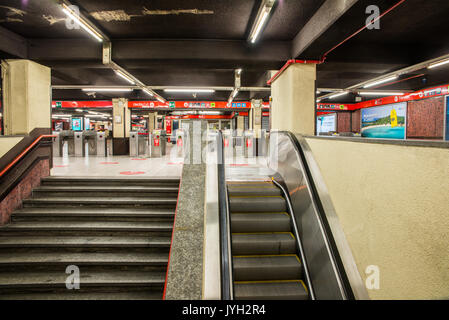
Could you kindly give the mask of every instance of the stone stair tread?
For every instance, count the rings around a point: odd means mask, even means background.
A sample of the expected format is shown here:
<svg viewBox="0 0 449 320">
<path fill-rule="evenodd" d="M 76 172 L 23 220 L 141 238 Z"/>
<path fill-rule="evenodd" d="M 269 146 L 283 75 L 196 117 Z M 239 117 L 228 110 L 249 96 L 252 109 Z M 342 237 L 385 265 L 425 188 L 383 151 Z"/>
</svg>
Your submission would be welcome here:
<svg viewBox="0 0 449 320">
<path fill-rule="evenodd" d="M 126 222 L 118 221 L 120 222 L 112 221 L 34 221 L 32 222 L 15 222 L 0 228 L 0 232 L 3 231 L 23 229 L 32 229 L 36 230 L 41 229 L 90 229 L 108 229 L 106 230 L 112 229 L 116 230 L 125 229 L 146 230 L 147 229 L 170 229 L 174 226 L 172 222 L 166 222 L 162 221 L 158 222 Z"/>
<path fill-rule="evenodd" d="M 120 191 L 145 192 L 152 191 L 165 192 L 163 191 L 172 192 L 177 192 L 179 187 L 163 186 L 142 186 L 136 185 L 132 186 L 128 185 L 122 186 L 89 186 L 91 185 L 83 186 L 47 186 L 43 185 L 32 190 L 35 191 L 50 191 L 48 192 L 55 191 L 72 191 L 76 192 L 99 191 L 115 191 L 113 192 Z"/>
<path fill-rule="evenodd" d="M 129 247 L 169 247 L 171 242 L 170 237 L 152 237 L 107 236 L 88 236 L 84 237 L 66 236 L 55 236 L 51 237 L 45 236 L 16 236 L 12 237 L 0 237 L 0 248 L 9 248 L 14 247 L 18 248 L 31 247 L 37 247 L 41 248 L 52 247 Z"/>
<path fill-rule="evenodd" d="M 125 292 L 81 292 L 78 290 L 65 290 L 65 293 L 49 292 L 42 293 L 38 292 L 32 293 L 18 293 L 4 294 L 0 295 L 0 300 L 158 300 L 162 299 L 162 293 L 160 292 L 147 290 L 143 291 L 137 291 L 133 292 L 128 290 Z"/>
<path fill-rule="evenodd" d="M 128 271 L 84 271 L 80 268 L 80 286 L 97 285 L 95 286 L 104 285 L 112 286 L 121 285 L 146 285 L 157 284 L 161 285 L 165 283 L 165 272 L 156 272 Z M 65 287 L 65 282 L 68 276 L 69 275 L 62 270 L 59 272 L 53 271 L 31 272 L 0 272 L 0 288 L 29 287 L 43 286 L 45 287 L 59 285 Z"/>
<path fill-rule="evenodd" d="M 62 207 L 58 208 L 50 207 L 47 208 L 43 207 L 27 207 L 14 211 L 13 215 L 25 215 L 44 214 L 69 215 L 67 216 L 73 215 L 100 216 L 109 217 L 118 215 L 133 216 L 143 215 L 144 216 L 169 216 L 174 215 L 175 211 L 173 209 L 145 208 L 134 208 L 131 210 L 128 208 L 87 208 L 81 207 L 77 208 L 69 207 Z"/>
<path fill-rule="evenodd" d="M 82 253 L 50 252 L 43 254 L 44 253 L 22 252 L 17 252 L 13 254 L 7 253 L 0 253 L 0 266 L 5 265 L 34 264 L 38 265 L 47 264 L 78 265 L 101 265 L 105 264 L 130 265 L 136 264 L 140 265 L 151 264 L 159 264 L 163 265 L 168 263 L 168 253 L 88 253 L 90 252 Z"/>
<path fill-rule="evenodd" d="M 158 197 L 153 198 L 147 197 L 148 198 L 136 197 L 94 197 L 90 198 L 80 197 L 42 197 L 44 198 L 27 199 L 22 202 L 26 203 L 74 203 L 72 202 L 80 203 L 97 203 L 110 204 L 112 205 L 116 203 L 134 203 L 138 204 L 145 203 L 157 203 L 172 202 L 176 203 L 177 199 L 176 197 Z"/>
</svg>

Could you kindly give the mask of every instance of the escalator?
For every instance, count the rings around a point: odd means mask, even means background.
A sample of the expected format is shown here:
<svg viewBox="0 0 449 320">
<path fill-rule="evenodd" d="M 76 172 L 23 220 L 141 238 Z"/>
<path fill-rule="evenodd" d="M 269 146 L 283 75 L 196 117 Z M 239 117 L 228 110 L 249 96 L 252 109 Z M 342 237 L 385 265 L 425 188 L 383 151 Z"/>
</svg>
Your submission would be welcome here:
<svg viewBox="0 0 449 320">
<path fill-rule="evenodd" d="M 355 264 L 327 192 L 321 177 L 316 171 L 317 166 L 313 161 L 304 139 L 289 132 L 270 132 L 269 150 L 267 158 L 268 168 L 273 174 L 256 178 L 227 179 L 222 136 L 217 137 L 218 159 L 222 165 L 218 166 L 221 263 L 221 297 L 225 300 L 350 300 L 355 298 L 353 288 L 363 293 L 362 281 L 355 277 Z"/>
<path fill-rule="evenodd" d="M 308 290 L 305 284 L 303 266 L 299 255 L 290 214 L 289 216 L 286 200 L 283 196 L 281 190 L 272 182 L 227 182 L 229 199 L 231 228 L 234 299 L 246 299 L 266 300 L 279 299 L 305 300 L 309 298 Z"/>
</svg>

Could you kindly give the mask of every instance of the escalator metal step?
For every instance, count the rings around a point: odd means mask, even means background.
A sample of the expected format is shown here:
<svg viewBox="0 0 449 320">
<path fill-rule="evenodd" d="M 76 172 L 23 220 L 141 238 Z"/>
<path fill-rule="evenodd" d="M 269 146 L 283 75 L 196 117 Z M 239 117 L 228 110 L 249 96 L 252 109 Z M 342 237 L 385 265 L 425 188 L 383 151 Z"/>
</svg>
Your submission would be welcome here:
<svg viewBox="0 0 449 320">
<path fill-rule="evenodd" d="M 281 190 L 275 186 L 274 185 L 264 186 L 241 186 L 229 185 L 228 188 L 228 192 L 230 196 L 280 196 L 281 194 Z"/>
<path fill-rule="evenodd" d="M 234 298 L 237 300 L 308 300 L 308 292 L 304 284 L 301 280 L 293 280 L 291 281 L 278 281 L 256 282 L 234 282 Z"/>
<path fill-rule="evenodd" d="M 275 280 L 282 280 L 301 279 L 303 274 L 302 269 L 302 264 L 297 256 L 293 254 L 289 255 L 265 255 L 243 256 L 233 256 L 233 273 L 234 281 L 252 281 Z"/>
<path fill-rule="evenodd" d="M 296 254 L 296 242 L 294 236 L 289 232 L 284 233 L 261 233 L 239 234 L 232 234 L 232 253 L 235 255 L 267 255 L 290 254 Z"/>
<path fill-rule="evenodd" d="M 231 224 L 232 232 L 237 233 L 260 232 L 290 232 L 291 228 L 290 216 L 284 212 L 277 212 L 275 213 L 235 213 L 231 214 Z"/>
<path fill-rule="evenodd" d="M 285 212 L 287 208 L 286 207 L 286 203 L 284 198 L 280 196 L 274 196 L 252 197 L 240 197 L 230 196 L 229 199 L 230 208 L 230 212 L 236 212 L 240 213 L 247 212 Z"/>
</svg>

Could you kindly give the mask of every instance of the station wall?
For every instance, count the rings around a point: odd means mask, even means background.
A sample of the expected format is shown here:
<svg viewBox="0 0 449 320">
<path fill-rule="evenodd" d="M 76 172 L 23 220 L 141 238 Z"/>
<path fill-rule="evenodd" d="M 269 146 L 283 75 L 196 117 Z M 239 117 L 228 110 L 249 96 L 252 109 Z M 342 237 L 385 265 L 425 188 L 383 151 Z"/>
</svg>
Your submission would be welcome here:
<svg viewBox="0 0 449 320">
<path fill-rule="evenodd" d="M 407 118 L 407 138 L 416 139 L 443 139 L 444 131 L 444 101 L 445 97 L 435 97 L 437 98 L 432 98 L 421 100 L 412 101 L 408 103 Z"/>
<path fill-rule="evenodd" d="M 449 246 L 449 220 L 447 216 L 449 208 L 449 193 L 443 191 L 449 189 L 449 148 L 436 148 L 346 141 L 317 137 L 306 138 L 323 176 L 338 217 L 350 247 L 360 274 L 364 282 L 368 278 L 367 267 L 374 266 L 379 268 L 379 289 L 367 290 L 371 299 L 447 299 L 449 295 L 449 256 L 446 251 Z"/>
</svg>

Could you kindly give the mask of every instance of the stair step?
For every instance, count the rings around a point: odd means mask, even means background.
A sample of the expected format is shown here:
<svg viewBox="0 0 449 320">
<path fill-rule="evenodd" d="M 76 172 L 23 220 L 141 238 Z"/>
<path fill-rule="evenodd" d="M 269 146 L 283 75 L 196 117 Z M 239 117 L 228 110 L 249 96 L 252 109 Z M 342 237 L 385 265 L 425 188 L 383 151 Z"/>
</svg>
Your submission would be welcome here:
<svg viewBox="0 0 449 320">
<path fill-rule="evenodd" d="M 158 265 L 163 266 L 168 264 L 168 253 L 72 253 L 50 252 L 44 254 L 40 253 L 18 252 L 14 254 L 6 253 L 0 253 L 0 267 L 16 266 L 37 266 L 52 265 L 50 266 L 60 265 L 65 267 L 69 265 L 83 266 L 96 265 L 112 265 L 117 266 L 136 265 L 145 266 Z"/>
<path fill-rule="evenodd" d="M 131 179 L 128 177 L 79 177 L 55 176 L 44 178 L 41 181 L 43 186 L 54 186 L 58 185 L 75 186 L 93 186 L 93 185 L 105 187 L 106 186 L 115 186 L 136 185 L 159 186 L 179 185 L 180 179 L 178 178 L 133 178 Z"/>
<path fill-rule="evenodd" d="M 41 207 L 70 206 L 104 206 L 108 207 L 117 206 L 133 207 L 140 206 L 160 206 L 158 205 L 175 207 L 177 202 L 177 197 L 170 198 L 164 197 L 150 198 L 128 197 L 116 197 L 112 198 L 108 197 L 84 198 L 70 197 L 44 197 L 46 198 L 32 199 L 23 200 L 24 207 L 37 206 Z"/>
<path fill-rule="evenodd" d="M 291 232 L 291 218 L 287 213 L 283 212 L 277 212 L 273 213 L 231 213 L 231 226 L 232 232 L 237 233 L 260 232 Z"/>
<path fill-rule="evenodd" d="M 80 290 L 66 290 L 63 292 L 38 292 L 18 293 L 0 294 L 0 300 L 91 300 L 89 301 L 96 300 L 158 300 L 162 299 L 163 291 L 137 290 L 133 291 L 129 290 L 118 292 L 87 292 Z"/>
<path fill-rule="evenodd" d="M 281 194 L 281 190 L 274 185 L 265 186 L 265 185 L 259 186 L 261 185 L 251 186 L 245 185 L 241 186 L 233 185 L 228 185 L 228 194 L 231 196 L 280 196 Z"/>
<path fill-rule="evenodd" d="M 158 272 L 114 271 L 105 272 L 99 271 L 84 271 L 80 268 L 80 287 L 92 287 L 105 286 L 109 287 L 124 286 L 163 286 L 165 282 L 165 272 Z M 34 272 L 0 272 L 0 289 L 35 288 L 55 287 L 66 288 L 65 282 L 68 276 L 61 268 L 61 272 L 52 271 Z"/>
<path fill-rule="evenodd" d="M 12 223 L 1 228 L 0 229 L 0 234 L 10 232 L 26 232 L 49 231 L 47 232 L 56 231 L 132 231 L 140 232 L 145 231 L 171 231 L 174 223 L 168 222 L 115 222 L 111 221 L 105 222 L 97 222 L 93 221 L 89 222 L 69 221 L 50 222 L 35 221 L 33 222 L 28 222 Z"/>
<path fill-rule="evenodd" d="M 93 248 L 148 248 L 152 247 L 163 248 L 170 248 L 171 238 L 167 237 L 131 237 L 109 236 L 84 237 L 62 236 L 55 236 L 51 237 L 45 236 L 14 236 L 12 237 L 0 237 L 0 249 L 11 248 Z"/>
<path fill-rule="evenodd" d="M 250 282 L 234 283 L 234 298 L 237 300 L 308 300 L 308 293 L 302 281 L 297 280 L 293 281 L 284 281 L 262 282 Z"/>
<path fill-rule="evenodd" d="M 130 195 L 133 197 L 160 196 L 164 197 L 169 196 L 176 198 L 178 193 L 178 186 L 130 186 L 126 185 L 124 186 L 42 186 L 33 190 L 33 198 L 58 197 L 117 197 L 115 196 L 124 197 L 129 197 Z"/>
<path fill-rule="evenodd" d="M 296 255 L 256 255 L 254 256 L 233 256 L 233 273 L 234 281 L 251 281 L 274 280 L 298 280 L 302 278 L 302 265 L 299 259 Z"/>
<path fill-rule="evenodd" d="M 295 239 L 291 233 L 280 233 L 258 234 L 257 233 L 251 234 L 236 234 L 232 233 L 232 255 L 267 255 L 288 254 L 292 254 L 296 253 L 296 243 Z"/>
<path fill-rule="evenodd" d="M 285 198 L 278 196 L 251 197 L 249 196 L 241 197 L 229 196 L 230 211 L 240 213 L 249 212 L 284 212 L 287 210 Z"/>
</svg>

